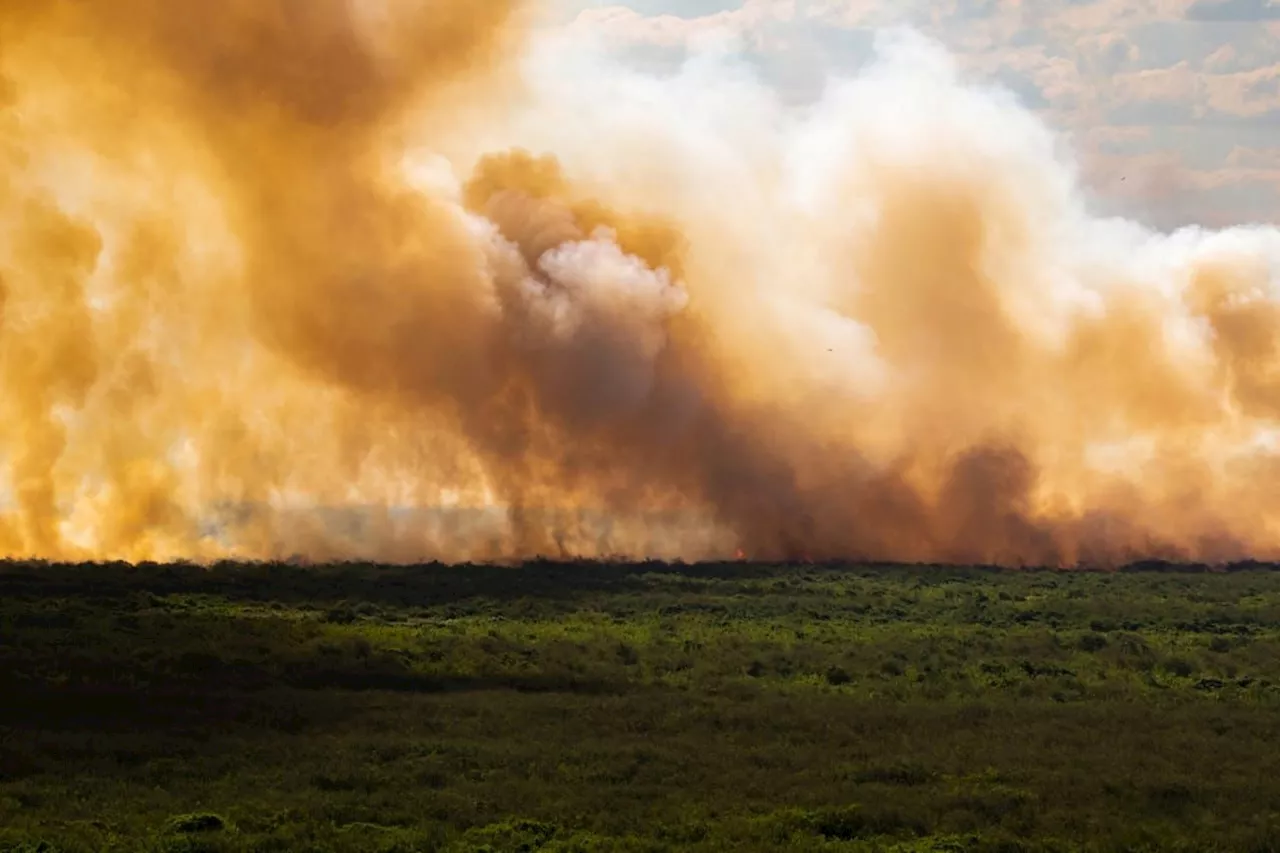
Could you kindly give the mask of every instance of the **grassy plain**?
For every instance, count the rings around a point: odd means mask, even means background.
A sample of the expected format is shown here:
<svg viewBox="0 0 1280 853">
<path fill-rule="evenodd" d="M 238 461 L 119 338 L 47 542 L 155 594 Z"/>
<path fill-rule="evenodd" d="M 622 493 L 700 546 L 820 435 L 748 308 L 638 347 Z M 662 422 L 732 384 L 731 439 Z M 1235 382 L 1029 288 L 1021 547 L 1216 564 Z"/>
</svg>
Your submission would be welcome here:
<svg viewBox="0 0 1280 853">
<path fill-rule="evenodd" d="M 0 851 L 317 851 L 830 850 L 969 851 L 1280 850 L 1280 572 L 1249 565 L 1222 572 L 1152 565 L 1109 574 L 845 565 L 529 565 L 522 568 L 52 565 L 0 565 Z"/>
</svg>

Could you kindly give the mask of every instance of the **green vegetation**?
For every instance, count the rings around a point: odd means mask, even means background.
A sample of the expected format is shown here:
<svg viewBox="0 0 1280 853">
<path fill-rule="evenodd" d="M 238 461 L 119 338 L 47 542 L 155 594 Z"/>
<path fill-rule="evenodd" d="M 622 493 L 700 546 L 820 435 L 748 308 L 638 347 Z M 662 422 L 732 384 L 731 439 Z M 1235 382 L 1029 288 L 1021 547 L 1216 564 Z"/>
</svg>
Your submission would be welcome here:
<svg viewBox="0 0 1280 853">
<path fill-rule="evenodd" d="M 1249 565 L 1226 572 L 1155 566 L 1109 574 L 858 566 L 534 564 L 520 568 L 83 565 L 0 565 L 0 851 L 443 851 L 872 850 L 901 851 L 1138 850 L 1280 851 L 1280 573 Z"/>
</svg>

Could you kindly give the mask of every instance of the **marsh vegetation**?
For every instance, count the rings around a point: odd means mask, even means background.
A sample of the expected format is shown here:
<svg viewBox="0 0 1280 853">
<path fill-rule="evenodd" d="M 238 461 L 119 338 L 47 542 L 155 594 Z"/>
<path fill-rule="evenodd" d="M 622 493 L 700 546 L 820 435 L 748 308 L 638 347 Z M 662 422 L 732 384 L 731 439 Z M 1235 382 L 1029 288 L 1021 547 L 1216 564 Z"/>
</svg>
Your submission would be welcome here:
<svg viewBox="0 0 1280 853">
<path fill-rule="evenodd" d="M 1280 850 L 1280 745 L 1280 574 L 1255 565 L 1222 572 L 1154 564 L 1108 574 L 849 565 L 533 564 L 519 568 L 242 565 L 12 565 L 0 569 L 0 851 L 753 850 Z"/>
</svg>

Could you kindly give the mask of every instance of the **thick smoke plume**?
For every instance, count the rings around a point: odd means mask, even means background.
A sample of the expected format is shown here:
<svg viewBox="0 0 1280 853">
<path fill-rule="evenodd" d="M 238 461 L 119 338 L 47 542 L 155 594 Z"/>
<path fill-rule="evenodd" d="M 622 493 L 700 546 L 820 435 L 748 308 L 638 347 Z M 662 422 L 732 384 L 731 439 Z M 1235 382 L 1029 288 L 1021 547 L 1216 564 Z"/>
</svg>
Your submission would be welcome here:
<svg viewBox="0 0 1280 853">
<path fill-rule="evenodd" d="M 1075 565 L 1152 557 L 1215 559 L 1280 556 L 1274 431 L 1280 416 L 1280 230 L 1162 233 L 1089 215 L 1058 140 L 1006 96 L 966 84 L 937 47 L 907 33 L 887 33 L 873 65 L 804 108 L 787 107 L 730 60 L 708 54 L 666 79 L 633 72 L 549 30 L 519 0 L 113 0 L 6 0 L 0 11 L 0 548 L 11 556 L 126 559 L 246 557 L 506 559 L 544 555 L 835 557 Z"/>
</svg>

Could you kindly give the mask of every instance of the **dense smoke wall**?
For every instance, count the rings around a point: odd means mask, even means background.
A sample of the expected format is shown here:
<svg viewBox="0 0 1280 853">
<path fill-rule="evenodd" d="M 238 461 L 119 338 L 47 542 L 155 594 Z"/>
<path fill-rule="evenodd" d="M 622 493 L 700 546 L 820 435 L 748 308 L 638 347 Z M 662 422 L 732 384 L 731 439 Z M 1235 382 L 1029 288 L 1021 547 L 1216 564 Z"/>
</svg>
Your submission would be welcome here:
<svg viewBox="0 0 1280 853">
<path fill-rule="evenodd" d="M 1264 227 L 1162 234 L 1090 215 L 1059 140 L 1006 95 L 963 81 L 941 49 L 907 32 L 885 32 L 873 63 L 805 107 L 787 106 L 729 58 L 707 54 L 666 78 L 626 69 L 575 37 L 539 28 L 536 7 L 513 0 L 238 0 L 193 5 L 151 0 L 8 0 L 0 17 L 0 552 L 62 558 L 360 557 L 393 560 L 591 556 L 884 558 L 1068 565 L 1155 557 L 1219 559 L 1280 553 L 1273 434 L 1280 407 L 1279 231 Z"/>
</svg>

